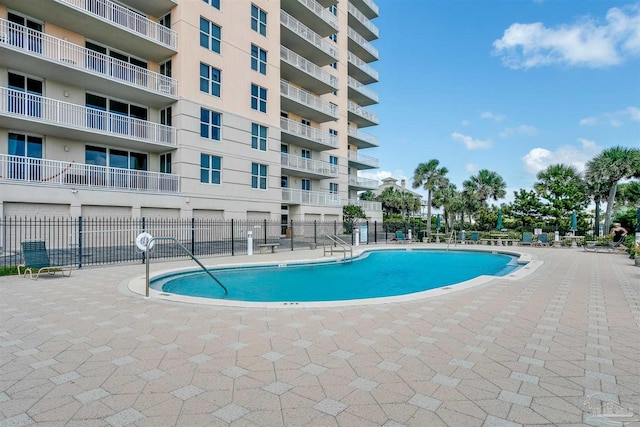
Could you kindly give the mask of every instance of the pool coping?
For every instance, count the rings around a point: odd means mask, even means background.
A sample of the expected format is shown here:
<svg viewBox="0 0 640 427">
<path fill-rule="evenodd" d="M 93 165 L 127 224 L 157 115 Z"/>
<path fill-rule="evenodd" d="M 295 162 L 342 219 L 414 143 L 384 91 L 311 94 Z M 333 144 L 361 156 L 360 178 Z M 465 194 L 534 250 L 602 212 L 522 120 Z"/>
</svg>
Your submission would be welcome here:
<svg viewBox="0 0 640 427">
<path fill-rule="evenodd" d="M 458 283 L 434 289 L 402 295 L 352 300 L 300 302 L 254 302 L 187 296 L 167 293 L 149 287 L 149 298 L 173 302 L 228 307 L 255 308 L 323 308 L 386 304 L 420 300 L 445 295 L 454 292 L 458 292 L 487 283 L 495 279 L 514 281 L 528 276 L 534 272 L 542 265 L 543 261 L 535 259 L 530 253 L 511 249 L 482 248 L 472 247 L 455 247 L 446 249 L 452 251 L 476 251 L 518 256 L 517 262 L 524 265 L 512 273 L 502 276 L 483 275 Z M 226 268 L 272 266 L 286 263 L 287 265 L 340 261 L 341 256 L 314 258 L 291 261 L 241 262 L 215 265 L 216 269 Z M 382 250 L 386 251 L 439 250 L 443 249 L 435 247 L 413 245 L 398 248 L 358 246 L 353 248 L 353 258 L 359 256 L 363 253 Z M 146 274 L 124 281 L 124 290 L 146 299 Z M 150 274 L 150 280 L 159 276 L 194 270 L 193 266 L 161 270 Z M 205 267 L 212 268 L 205 263 Z"/>
</svg>

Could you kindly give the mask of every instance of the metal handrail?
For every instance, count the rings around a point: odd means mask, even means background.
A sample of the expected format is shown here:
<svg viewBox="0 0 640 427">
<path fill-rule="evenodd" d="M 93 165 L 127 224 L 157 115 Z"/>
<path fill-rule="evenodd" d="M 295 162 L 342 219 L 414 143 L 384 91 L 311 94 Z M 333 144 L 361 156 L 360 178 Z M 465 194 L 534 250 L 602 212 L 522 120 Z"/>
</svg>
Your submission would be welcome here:
<svg viewBox="0 0 640 427">
<path fill-rule="evenodd" d="M 329 241 L 329 246 L 328 244 L 330 254 L 333 255 L 334 248 L 336 245 L 340 247 L 340 250 L 336 249 L 334 250 L 338 251 L 343 252 L 343 261 L 347 261 L 346 255 L 347 249 L 350 254 L 349 261 L 353 261 L 353 255 L 352 246 L 340 238 L 336 235 L 325 235 L 323 238 L 323 255 L 326 255 L 327 251 L 327 238 Z"/>
<path fill-rule="evenodd" d="M 175 238 L 171 237 L 152 237 L 146 241 L 145 250 L 146 276 L 146 284 L 145 293 L 146 297 L 149 297 L 150 273 L 150 257 L 148 256 L 151 243 L 157 240 L 171 240 L 178 244 L 211 278 L 223 289 L 226 296 L 228 292 L 227 288 L 200 262 L 186 247 Z"/>
</svg>

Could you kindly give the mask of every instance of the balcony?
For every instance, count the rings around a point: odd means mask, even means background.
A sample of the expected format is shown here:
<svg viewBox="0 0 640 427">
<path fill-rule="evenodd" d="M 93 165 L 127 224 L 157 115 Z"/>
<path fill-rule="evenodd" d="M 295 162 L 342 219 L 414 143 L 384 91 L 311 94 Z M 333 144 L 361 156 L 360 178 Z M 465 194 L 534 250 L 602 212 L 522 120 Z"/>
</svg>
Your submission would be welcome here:
<svg viewBox="0 0 640 427">
<path fill-rule="evenodd" d="M 353 29 L 350 27 L 348 27 L 348 50 L 352 52 L 363 60 L 368 63 L 379 59 L 379 53 L 377 49 L 363 37 Z"/>
<path fill-rule="evenodd" d="M 374 83 L 379 81 L 379 75 L 378 71 L 351 52 L 348 52 L 348 74 L 364 84 L 369 84 Z"/>
<path fill-rule="evenodd" d="M 281 40 L 283 45 L 319 66 L 323 66 L 338 61 L 338 49 L 330 42 L 301 23 L 283 10 L 282 9 L 280 14 L 281 28 Z"/>
<path fill-rule="evenodd" d="M 339 29 L 337 17 L 315 0 L 281 0 L 281 9 L 292 15 L 311 30 L 323 37 L 325 37 L 338 32 Z"/>
<path fill-rule="evenodd" d="M 337 2 L 338 4 L 338 0 L 317 0 L 317 2 L 323 6 L 323 7 L 328 8 L 328 7 L 336 4 Z"/>
<path fill-rule="evenodd" d="M 329 150 L 338 148 L 338 140 L 337 136 L 324 132 L 319 129 L 294 121 L 290 119 L 281 117 L 280 119 L 281 133 L 281 138 L 282 142 L 289 143 L 305 148 L 317 151 Z"/>
<path fill-rule="evenodd" d="M 0 52 L 3 58 L 3 65 L 9 68 L 24 70 L 37 70 L 38 77 L 49 79 L 103 93 L 108 93 L 112 96 L 123 99 L 134 99 L 139 103 L 155 107 L 167 105 L 177 99 L 177 80 L 65 41 L 15 24 L 0 18 L 0 35 L 7 35 L 0 38 Z"/>
<path fill-rule="evenodd" d="M 356 151 L 350 150 L 348 153 L 348 160 L 349 166 L 354 167 L 359 170 L 368 169 L 375 169 L 379 167 L 379 160 L 373 157 L 360 154 Z"/>
<path fill-rule="evenodd" d="M 35 1 L 13 0 L 3 0 L 5 5 L 45 22 L 54 24 L 116 49 L 157 62 L 166 59 L 177 52 L 177 33 L 170 29 L 153 21 L 142 15 L 109 0 L 41 0 Z M 167 5 L 167 0 L 161 0 L 160 5 Z"/>
<path fill-rule="evenodd" d="M 354 123 L 360 127 L 366 127 L 376 125 L 380 122 L 377 115 L 371 112 L 366 110 L 359 105 L 349 100 L 348 105 L 348 120 L 353 123 Z"/>
<path fill-rule="evenodd" d="M 380 202 L 372 201 L 368 201 L 356 199 L 349 199 L 348 202 L 349 205 L 359 206 L 363 208 L 363 210 L 368 211 L 382 212 L 382 203 Z"/>
<path fill-rule="evenodd" d="M 332 207 L 342 207 L 342 199 L 340 195 L 332 193 L 301 190 L 288 188 L 282 188 L 282 203 L 292 205 L 306 205 Z"/>
<path fill-rule="evenodd" d="M 351 189 L 358 191 L 370 190 L 374 190 L 378 188 L 378 181 L 374 179 L 368 179 L 350 175 L 348 178 L 348 184 Z"/>
<path fill-rule="evenodd" d="M 360 105 L 365 106 L 379 103 L 379 97 L 378 93 L 369 88 L 350 76 L 348 78 L 348 97 L 355 102 Z"/>
<path fill-rule="evenodd" d="M 379 138 L 376 136 L 367 133 L 357 128 L 349 126 L 348 128 L 348 143 L 353 146 L 357 147 L 358 149 L 378 147 L 379 145 Z"/>
<path fill-rule="evenodd" d="M 310 120 L 321 123 L 338 119 L 338 108 L 337 106 L 314 95 L 306 91 L 290 85 L 287 81 L 281 80 L 280 89 L 281 87 L 281 109 L 285 111 L 289 111 L 297 114 Z"/>
<path fill-rule="evenodd" d="M 338 178 L 338 166 L 328 162 L 310 159 L 291 155 L 292 154 L 281 153 L 281 170 L 283 174 L 285 173 L 305 178 L 315 179 Z"/>
<path fill-rule="evenodd" d="M 348 26 L 352 28 L 369 41 L 379 38 L 379 31 L 378 27 L 371 22 L 367 17 L 350 2 L 348 4 Z"/>
<path fill-rule="evenodd" d="M 369 19 L 373 19 L 379 16 L 379 8 L 377 4 L 372 0 L 349 0 L 349 1 Z"/>
<path fill-rule="evenodd" d="M 178 5 L 178 0 L 126 0 L 127 5 L 134 9 L 150 15 L 156 17 L 161 17 L 170 12 L 172 8 Z"/>
<path fill-rule="evenodd" d="M 176 128 L 74 104 L 0 87 L 0 127 L 83 141 L 108 144 L 108 145 L 151 152 L 160 152 L 176 146 Z"/>
<path fill-rule="evenodd" d="M 0 182 L 10 182 L 24 184 L 71 188 L 75 189 L 84 188 L 91 190 L 104 190 L 129 191 L 139 193 L 164 193 L 173 194 L 180 193 L 180 176 L 178 175 L 84 164 L 66 161 L 58 161 L 28 157 L 0 154 Z"/>
<path fill-rule="evenodd" d="M 299 55 L 284 46 L 280 46 L 281 70 L 281 77 L 289 81 L 293 82 L 318 94 L 325 94 L 338 90 L 338 78 L 331 74 Z"/>
</svg>

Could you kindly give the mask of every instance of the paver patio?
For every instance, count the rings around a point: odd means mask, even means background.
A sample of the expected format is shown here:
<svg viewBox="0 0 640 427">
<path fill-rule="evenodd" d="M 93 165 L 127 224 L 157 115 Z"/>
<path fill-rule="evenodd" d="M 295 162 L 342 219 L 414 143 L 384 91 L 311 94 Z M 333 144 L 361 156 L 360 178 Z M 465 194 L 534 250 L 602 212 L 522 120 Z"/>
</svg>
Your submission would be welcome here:
<svg viewBox="0 0 640 427">
<path fill-rule="evenodd" d="M 145 273 L 142 264 L 75 270 L 70 278 L 44 277 L 37 281 L 15 277 L 0 277 L 0 427 L 37 425 L 62 426 L 516 426 L 520 425 L 595 426 L 640 425 L 640 271 L 626 255 L 593 253 L 572 249 L 518 248 L 545 262 L 532 274 L 515 282 L 499 278 L 467 290 L 410 302 L 326 308 L 239 308 L 169 302 L 135 295 L 125 290 L 128 279 Z M 322 257 L 321 249 L 244 257 L 204 259 L 205 264 Z M 151 270 L 192 265 L 186 262 L 154 263 Z"/>
</svg>

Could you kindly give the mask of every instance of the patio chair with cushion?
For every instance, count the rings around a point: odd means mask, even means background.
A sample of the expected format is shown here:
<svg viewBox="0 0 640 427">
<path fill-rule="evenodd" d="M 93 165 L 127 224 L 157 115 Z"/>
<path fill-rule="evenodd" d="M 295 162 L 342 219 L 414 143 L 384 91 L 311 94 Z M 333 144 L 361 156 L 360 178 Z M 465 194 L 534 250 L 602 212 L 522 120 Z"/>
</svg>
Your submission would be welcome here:
<svg viewBox="0 0 640 427">
<path fill-rule="evenodd" d="M 539 234 L 537 240 L 535 244 L 535 246 L 548 246 L 548 234 L 546 233 L 541 233 L 543 234 Z"/>
<path fill-rule="evenodd" d="M 403 243 L 408 241 L 405 236 L 403 232 L 401 231 L 397 231 L 396 233 L 395 240 L 398 242 L 403 242 Z"/>
<path fill-rule="evenodd" d="M 24 259 L 24 263 L 17 266 L 18 274 L 24 274 L 25 278 L 28 272 L 31 279 L 32 279 L 37 280 L 42 272 L 46 272 L 53 275 L 57 272 L 61 272 L 63 276 L 70 276 L 72 267 L 71 265 L 66 266 L 52 265 L 44 241 L 26 241 L 21 243 L 22 249 L 22 254 Z M 21 268 L 25 270 L 21 273 Z M 34 278 L 34 271 L 35 273 L 35 279 Z"/>
<path fill-rule="evenodd" d="M 521 245 L 532 245 L 533 243 L 533 233 L 529 232 L 525 232 L 522 234 Z"/>
<path fill-rule="evenodd" d="M 469 242 L 473 244 L 478 244 L 479 242 L 479 235 L 480 233 L 476 231 L 472 231 L 470 235 L 470 239 Z"/>
</svg>

